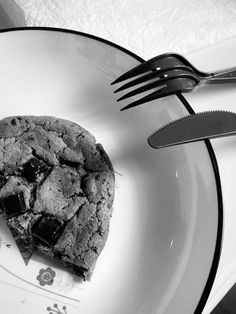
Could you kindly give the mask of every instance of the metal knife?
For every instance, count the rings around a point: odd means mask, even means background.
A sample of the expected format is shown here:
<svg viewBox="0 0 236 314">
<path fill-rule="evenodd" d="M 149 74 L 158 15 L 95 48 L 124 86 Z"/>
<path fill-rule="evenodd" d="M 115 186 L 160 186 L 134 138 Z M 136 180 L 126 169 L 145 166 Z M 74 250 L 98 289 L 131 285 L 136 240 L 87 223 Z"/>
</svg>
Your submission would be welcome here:
<svg viewBox="0 0 236 314">
<path fill-rule="evenodd" d="M 182 117 L 168 123 L 157 130 L 151 135 L 149 136 L 148 141 L 149 145 L 154 148 L 160 148 L 182 144 L 187 143 L 198 141 L 206 139 L 210 139 L 229 136 L 236 135 L 236 113 L 231 112 L 227 111 L 207 111 Z"/>
</svg>

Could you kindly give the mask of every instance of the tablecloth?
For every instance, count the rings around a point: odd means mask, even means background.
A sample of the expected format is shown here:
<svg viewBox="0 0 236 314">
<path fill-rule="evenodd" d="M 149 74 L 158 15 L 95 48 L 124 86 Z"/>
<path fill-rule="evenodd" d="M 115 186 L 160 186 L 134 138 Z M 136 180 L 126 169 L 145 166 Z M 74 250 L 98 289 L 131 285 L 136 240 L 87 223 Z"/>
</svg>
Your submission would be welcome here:
<svg viewBox="0 0 236 314">
<path fill-rule="evenodd" d="M 111 41 L 128 49 L 142 57 L 147 59 L 164 52 L 174 51 L 183 54 L 185 54 L 218 42 L 236 35 L 236 0 L 230 0 L 124 0 L 15 0 L 22 10 L 24 14 L 27 26 L 46 26 L 63 28 L 67 28 L 93 34 Z"/>
</svg>

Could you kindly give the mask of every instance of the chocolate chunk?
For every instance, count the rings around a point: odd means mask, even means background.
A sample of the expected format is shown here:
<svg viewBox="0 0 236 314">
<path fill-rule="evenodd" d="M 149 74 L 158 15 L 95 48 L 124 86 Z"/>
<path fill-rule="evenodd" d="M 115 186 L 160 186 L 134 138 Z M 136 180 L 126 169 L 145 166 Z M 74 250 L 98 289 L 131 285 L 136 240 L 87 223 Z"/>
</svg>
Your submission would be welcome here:
<svg viewBox="0 0 236 314">
<path fill-rule="evenodd" d="M 24 164 L 22 168 L 21 175 L 30 182 L 35 182 L 40 175 L 48 171 L 48 167 L 41 161 L 35 158 L 33 158 L 28 161 L 28 162 Z"/>
<path fill-rule="evenodd" d="M 84 274 L 88 272 L 88 268 L 87 270 L 85 267 L 73 265 L 73 268 L 75 272 L 78 276 L 84 277 Z"/>
<path fill-rule="evenodd" d="M 71 167 L 75 167 L 75 168 L 79 167 L 80 163 L 78 162 L 76 162 L 68 160 L 61 158 L 60 159 L 60 163 Z"/>
<path fill-rule="evenodd" d="M 7 181 L 6 176 L 3 172 L 4 171 L 0 171 L 0 189 L 5 185 L 6 181 Z"/>
<path fill-rule="evenodd" d="M 26 208 L 23 195 L 24 194 L 20 193 L 18 194 L 14 194 L 7 196 L 4 198 L 0 199 L 0 207 L 5 215 L 7 219 L 9 219 L 13 217 L 21 214 L 25 212 Z"/>
<path fill-rule="evenodd" d="M 58 220 L 51 217 L 44 216 L 38 220 L 35 224 L 32 229 L 32 234 L 34 239 L 36 243 L 40 243 L 47 246 L 51 246 L 52 245 L 56 242 L 63 230 L 63 226 L 62 222 L 58 221 Z"/>
</svg>

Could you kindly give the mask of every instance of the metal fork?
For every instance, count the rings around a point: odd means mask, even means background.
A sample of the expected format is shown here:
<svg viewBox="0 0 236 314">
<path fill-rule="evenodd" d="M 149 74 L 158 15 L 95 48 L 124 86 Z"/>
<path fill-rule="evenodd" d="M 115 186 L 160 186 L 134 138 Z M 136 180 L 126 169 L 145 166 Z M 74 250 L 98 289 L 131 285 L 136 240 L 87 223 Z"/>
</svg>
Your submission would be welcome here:
<svg viewBox="0 0 236 314">
<path fill-rule="evenodd" d="M 149 60 L 139 65 L 125 73 L 112 82 L 111 85 L 119 83 L 139 75 L 139 77 L 123 85 L 113 92 L 116 93 L 143 83 L 147 83 L 129 92 L 116 101 L 120 101 L 155 88 L 155 91 L 129 104 L 120 110 L 123 110 L 160 98 L 174 94 L 181 93 L 191 92 L 204 85 L 213 84 L 217 84 L 236 83 L 236 67 L 229 68 L 222 70 L 209 73 L 200 71 L 191 64 L 187 59 L 180 55 L 175 53 L 165 53 Z"/>
</svg>

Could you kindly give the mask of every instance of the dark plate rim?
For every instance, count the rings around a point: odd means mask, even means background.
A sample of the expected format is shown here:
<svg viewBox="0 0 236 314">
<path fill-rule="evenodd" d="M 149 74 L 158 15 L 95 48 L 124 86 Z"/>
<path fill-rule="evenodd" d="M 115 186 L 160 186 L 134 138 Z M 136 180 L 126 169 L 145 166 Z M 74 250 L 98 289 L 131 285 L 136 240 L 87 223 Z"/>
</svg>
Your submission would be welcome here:
<svg viewBox="0 0 236 314">
<path fill-rule="evenodd" d="M 211 160 L 216 182 L 217 193 L 218 201 L 218 224 L 216 241 L 215 250 L 210 271 L 202 294 L 199 301 L 197 306 L 193 314 L 198 314 L 202 313 L 207 301 L 213 285 L 217 271 L 219 263 L 221 253 L 222 245 L 223 223 L 223 205 L 221 184 L 219 170 L 217 160 L 212 146 L 209 140 L 204 140 Z M 15 28 L 1 29 L 0 32 L 1 33 L 20 31 L 40 30 L 43 31 L 51 31 L 67 33 L 87 37 L 96 40 L 111 46 L 131 56 L 142 64 L 145 60 L 134 53 L 123 47 L 117 44 L 107 40 L 94 35 L 82 32 L 69 29 L 46 27 L 40 27 L 36 26 L 34 27 L 19 27 Z M 176 95 L 186 108 L 190 114 L 195 114 L 194 110 L 185 98 L 181 93 Z"/>
</svg>

